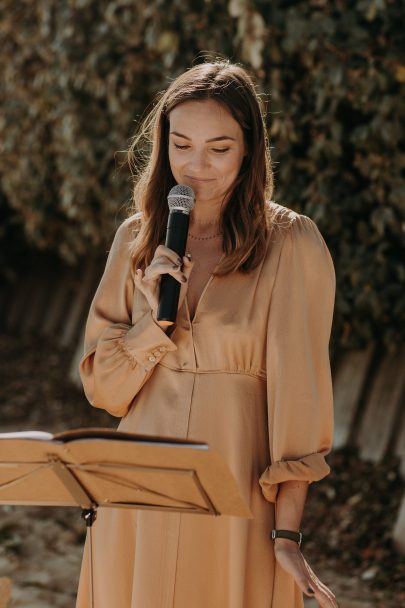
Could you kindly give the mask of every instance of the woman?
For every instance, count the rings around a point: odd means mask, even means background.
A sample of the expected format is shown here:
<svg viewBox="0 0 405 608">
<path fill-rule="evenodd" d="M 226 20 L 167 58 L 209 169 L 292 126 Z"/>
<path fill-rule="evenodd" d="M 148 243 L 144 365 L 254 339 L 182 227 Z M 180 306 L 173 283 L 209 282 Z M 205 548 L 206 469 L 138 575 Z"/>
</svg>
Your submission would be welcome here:
<svg viewBox="0 0 405 608">
<path fill-rule="evenodd" d="M 93 533 L 96 608 L 303 608 L 303 592 L 325 608 L 337 607 L 335 596 L 314 574 L 294 539 L 269 536 L 273 528 L 298 532 L 309 483 L 323 478 L 331 471 L 324 458 L 331 451 L 333 423 L 332 386 L 328 350 L 335 294 L 335 277 L 332 259 L 318 228 L 310 218 L 270 201 L 272 193 L 271 164 L 261 102 L 245 69 L 224 60 L 195 66 L 175 79 L 157 102 L 130 148 L 130 163 L 142 135 L 152 139 L 150 158 L 136 181 L 134 196 L 135 211 L 117 230 L 104 273 L 89 311 L 80 373 L 89 403 L 121 418 L 119 430 L 202 440 L 222 454 L 254 516 L 251 520 L 228 516 L 216 517 L 143 510 L 100 509 Z M 188 256 L 182 258 L 164 245 L 168 211 L 167 194 L 176 183 L 190 185 L 196 194 L 187 243 Z M 160 276 L 167 273 L 182 283 L 176 324 L 170 328 L 161 328 L 156 318 Z M 88 607 L 88 559 L 86 543 L 76 608 Z"/>
</svg>

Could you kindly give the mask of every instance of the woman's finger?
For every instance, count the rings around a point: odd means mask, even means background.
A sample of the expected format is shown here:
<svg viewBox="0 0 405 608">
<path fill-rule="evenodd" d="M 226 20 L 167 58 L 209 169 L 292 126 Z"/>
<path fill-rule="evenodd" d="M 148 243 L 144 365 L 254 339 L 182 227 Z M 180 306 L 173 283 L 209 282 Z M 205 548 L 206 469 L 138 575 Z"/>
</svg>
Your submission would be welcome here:
<svg viewBox="0 0 405 608">
<path fill-rule="evenodd" d="M 142 281 L 144 274 L 143 275 L 143 270 L 139 268 L 137 268 L 134 275 L 135 282 L 139 285 Z"/>
<path fill-rule="evenodd" d="M 156 281 L 159 277 L 164 274 L 168 274 L 172 276 L 180 282 L 186 282 L 183 278 L 184 272 L 183 274 L 182 265 L 174 264 L 170 261 L 165 261 L 163 262 L 155 262 L 153 263 L 145 269 L 145 273 L 144 280 L 150 282 Z"/>
<path fill-rule="evenodd" d="M 317 600 L 321 608 L 338 608 L 337 600 L 331 590 L 319 580 L 305 559 L 301 551 L 288 551 L 278 550 L 276 553 L 277 559 L 282 567 L 292 574 L 295 579 L 297 584 L 305 595 L 313 598 Z"/>
<path fill-rule="evenodd" d="M 303 555 L 303 560 L 307 571 L 309 576 L 312 581 L 313 584 L 309 585 L 313 588 L 314 586 L 318 588 L 322 591 L 327 595 L 328 595 L 336 601 L 336 599 L 334 595 L 330 589 L 317 577 L 312 569 L 308 563 Z"/>
<path fill-rule="evenodd" d="M 315 598 L 318 602 L 321 608 L 338 608 L 338 606 L 336 598 L 330 589 L 323 584 L 315 583 L 310 579 L 301 581 L 297 581 L 297 582 L 305 594 L 309 597 Z"/>
<path fill-rule="evenodd" d="M 166 258 L 172 262 L 172 264 L 177 264 L 181 265 L 183 261 L 181 256 L 171 249 L 167 247 L 164 245 L 159 245 L 156 250 L 155 253 L 155 257 L 159 258 L 161 256 Z"/>
<path fill-rule="evenodd" d="M 134 276 L 135 286 L 141 291 L 148 301 L 153 310 L 157 309 L 159 297 L 159 279 L 162 274 L 169 274 L 181 283 L 181 287 L 179 299 L 179 309 L 184 301 L 188 286 L 188 279 L 191 273 L 194 263 L 191 259 L 191 254 L 187 253 L 181 260 L 181 264 L 172 264 L 172 256 L 170 259 L 165 255 L 155 255 L 154 259 L 144 272 L 142 269 L 136 269 Z M 162 254 L 162 247 L 160 252 L 156 251 Z"/>
<path fill-rule="evenodd" d="M 304 562 L 308 576 L 306 581 L 301 588 L 307 596 L 315 598 L 322 608 L 338 608 L 338 604 L 335 596 L 331 590 L 316 576 L 312 569 L 303 557 Z M 310 592 L 311 589 L 313 593 Z"/>
<path fill-rule="evenodd" d="M 339 608 L 335 597 L 328 588 L 328 593 L 320 589 L 315 589 L 315 595 L 310 596 L 315 598 L 321 607 L 322 608 Z"/>
<path fill-rule="evenodd" d="M 187 279 L 189 278 L 193 268 L 194 264 L 194 263 L 191 259 L 191 254 L 189 254 L 190 257 L 187 256 L 187 253 L 183 258 L 183 273 L 186 275 Z"/>
</svg>

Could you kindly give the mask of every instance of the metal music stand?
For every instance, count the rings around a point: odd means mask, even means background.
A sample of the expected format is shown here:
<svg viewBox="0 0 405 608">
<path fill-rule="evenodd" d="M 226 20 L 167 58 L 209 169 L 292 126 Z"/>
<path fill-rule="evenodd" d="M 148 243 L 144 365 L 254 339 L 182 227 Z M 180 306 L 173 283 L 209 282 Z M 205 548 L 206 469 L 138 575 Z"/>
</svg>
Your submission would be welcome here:
<svg viewBox="0 0 405 608">
<path fill-rule="evenodd" d="M 149 509 L 213 515 L 228 515 L 252 518 L 252 513 L 241 496 L 235 479 L 220 455 L 205 443 L 168 437 L 132 434 L 108 429 L 83 428 L 53 435 L 45 432 L 33 431 L 0 434 L 0 504 L 48 506 L 64 506 L 81 507 L 81 515 L 85 520 L 89 545 L 90 606 L 94 608 L 92 536 L 92 527 L 97 515 L 97 508 L 130 508 Z"/>
</svg>

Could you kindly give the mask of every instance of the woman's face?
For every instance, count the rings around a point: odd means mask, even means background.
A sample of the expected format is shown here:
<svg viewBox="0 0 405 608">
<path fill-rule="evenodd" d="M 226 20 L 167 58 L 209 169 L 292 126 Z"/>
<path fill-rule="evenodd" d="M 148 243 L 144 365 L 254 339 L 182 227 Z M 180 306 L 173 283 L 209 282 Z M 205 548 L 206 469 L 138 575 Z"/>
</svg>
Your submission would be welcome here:
<svg viewBox="0 0 405 608">
<path fill-rule="evenodd" d="M 170 112 L 169 159 L 172 173 L 177 183 L 189 185 L 195 193 L 197 201 L 221 202 L 227 189 L 232 185 L 238 175 L 243 158 L 246 153 L 243 132 L 239 124 L 225 107 L 213 100 L 192 100 L 181 103 Z"/>
</svg>

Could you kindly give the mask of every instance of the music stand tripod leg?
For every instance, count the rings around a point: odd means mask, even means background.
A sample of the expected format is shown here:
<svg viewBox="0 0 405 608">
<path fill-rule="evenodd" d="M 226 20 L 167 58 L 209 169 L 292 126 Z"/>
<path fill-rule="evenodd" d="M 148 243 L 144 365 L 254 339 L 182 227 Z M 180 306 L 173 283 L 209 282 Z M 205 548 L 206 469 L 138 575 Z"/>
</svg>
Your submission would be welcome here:
<svg viewBox="0 0 405 608">
<path fill-rule="evenodd" d="M 93 565 L 92 526 L 97 516 L 96 510 L 93 507 L 82 509 L 81 517 L 85 520 L 87 531 L 87 535 L 89 546 L 89 585 L 90 607 L 94 608 L 94 588 Z"/>
<path fill-rule="evenodd" d="M 90 600 L 90 607 L 94 608 L 93 554 L 92 547 L 92 526 L 96 518 L 96 512 L 94 500 L 76 477 L 74 473 L 65 462 L 53 454 L 48 454 L 48 461 L 54 472 L 58 478 L 63 484 L 77 504 L 82 506 L 82 516 L 86 523 L 87 531 L 87 536 L 89 544 L 89 572 L 90 582 L 89 586 Z"/>
</svg>

